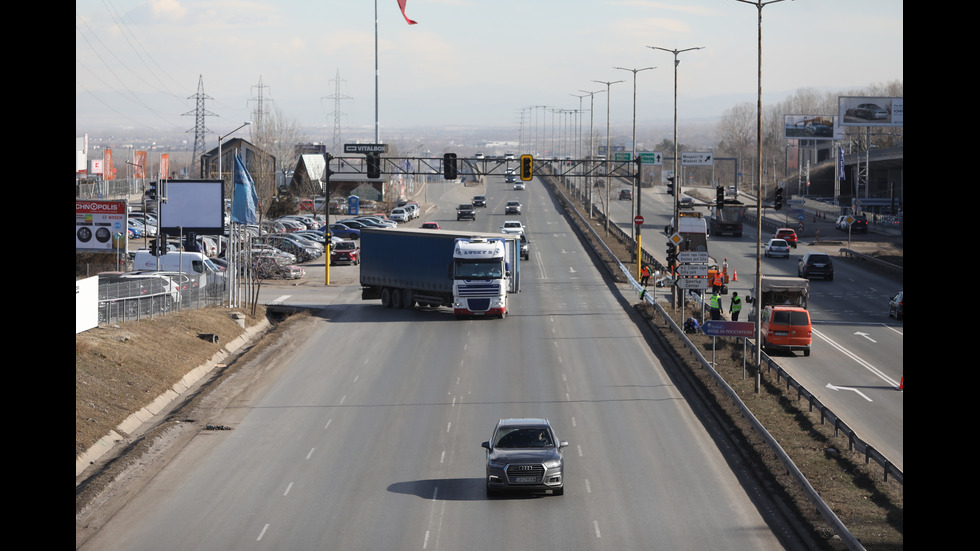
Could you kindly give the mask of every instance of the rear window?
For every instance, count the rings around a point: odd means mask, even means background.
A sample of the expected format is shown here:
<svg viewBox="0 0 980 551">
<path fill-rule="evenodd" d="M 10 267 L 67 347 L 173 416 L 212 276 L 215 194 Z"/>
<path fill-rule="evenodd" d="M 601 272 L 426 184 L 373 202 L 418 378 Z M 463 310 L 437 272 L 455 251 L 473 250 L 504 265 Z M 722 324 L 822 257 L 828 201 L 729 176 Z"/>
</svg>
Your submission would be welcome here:
<svg viewBox="0 0 980 551">
<path fill-rule="evenodd" d="M 810 324 L 807 312 L 795 311 L 775 310 L 773 313 L 772 324 L 780 325 L 803 326 Z"/>
<path fill-rule="evenodd" d="M 825 254 L 810 254 L 810 263 L 822 263 L 826 264 L 831 262 L 829 255 Z"/>
</svg>

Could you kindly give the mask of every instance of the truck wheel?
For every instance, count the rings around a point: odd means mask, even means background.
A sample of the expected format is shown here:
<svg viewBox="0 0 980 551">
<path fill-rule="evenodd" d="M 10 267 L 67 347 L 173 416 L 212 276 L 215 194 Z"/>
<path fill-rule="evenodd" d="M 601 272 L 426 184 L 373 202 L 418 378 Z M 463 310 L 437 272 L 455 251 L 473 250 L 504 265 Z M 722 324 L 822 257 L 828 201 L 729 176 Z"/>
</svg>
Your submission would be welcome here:
<svg viewBox="0 0 980 551">
<path fill-rule="evenodd" d="M 413 298 L 413 294 L 411 290 L 404 290 L 402 293 L 402 307 L 406 309 L 411 309 L 414 305 L 415 301 Z"/>
<path fill-rule="evenodd" d="M 391 290 L 388 288 L 383 288 L 381 291 L 381 305 L 385 308 L 392 308 L 392 303 Z"/>
<path fill-rule="evenodd" d="M 403 308 L 402 297 L 402 291 L 399 289 L 394 289 L 391 294 L 391 303 L 392 307 L 398 309 Z"/>
</svg>

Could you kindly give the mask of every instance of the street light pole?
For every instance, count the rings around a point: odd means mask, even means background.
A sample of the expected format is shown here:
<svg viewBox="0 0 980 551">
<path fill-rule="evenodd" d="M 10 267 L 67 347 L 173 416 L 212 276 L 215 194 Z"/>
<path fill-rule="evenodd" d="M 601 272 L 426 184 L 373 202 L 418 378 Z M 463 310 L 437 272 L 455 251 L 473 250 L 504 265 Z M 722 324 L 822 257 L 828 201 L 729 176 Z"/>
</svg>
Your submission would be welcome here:
<svg viewBox="0 0 980 551">
<path fill-rule="evenodd" d="M 679 63 L 678 55 L 683 52 L 702 49 L 704 47 L 696 47 L 679 50 L 675 49 L 671 50 L 659 47 L 652 46 L 648 46 L 649 48 L 668 52 L 674 54 L 674 118 L 673 123 L 674 159 L 673 166 L 674 188 L 674 201 L 672 229 L 674 232 L 679 225 L 679 208 L 680 186 L 681 182 L 678 176 L 679 148 L 677 130 L 677 67 Z M 674 291 L 672 301 L 676 306 L 678 292 Z"/>
<path fill-rule="evenodd" d="M 638 69 L 634 68 L 632 69 L 620 67 L 613 67 L 616 69 L 630 71 L 633 73 L 633 110 L 632 133 L 632 144 L 631 161 L 635 162 L 636 156 L 636 120 L 637 72 L 654 69 L 657 67 L 647 67 Z M 638 209 L 639 205 L 637 200 L 638 194 L 642 192 L 636 185 L 636 179 L 634 179 L 634 185 L 633 198 L 631 201 L 631 219 L 636 215 L 640 214 Z M 635 224 L 631 224 L 631 236 L 636 240 L 635 228 Z"/>
<path fill-rule="evenodd" d="M 594 80 L 592 81 L 607 85 L 607 132 L 605 166 L 605 176 L 604 185 L 606 192 L 605 209 L 604 216 L 605 220 L 604 224 L 606 233 L 608 236 L 609 226 L 609 186 L 610 179 L 609 168 L 610 152 L 611 154 L 610 143 L 610 88 L 612 84 L 624 82 L 622 81 L 602 81 Z"/>
<path fill-rule="evenodd" d="M 735 0 L 756 6 L 758 13 L 758 84 L 757 107 L 757 146 L 756 150 L 757 158 L 757 226 L 755 296 L 756 303 L 755 308 L 755 355 L 757 368 L 755 382 L 755 392 L 759 393 L 761 385 L 761 351 L 759 329 L 761 325 L 761 305 L 758 301 L 761 289 L 762 225 L 763 212 L 762 207 L 762 83 L 762 10 L 766 5 L 783 1 L 779 0 L 760 1 Z"/>
<path fill-rule="evenodd" d="M 590 172 L 592 167 L 591 162 L 594 157 L 594 94 L 603 92 L 603 90 L 597 91 L 591 91 L 579 90 L 590 95 L 590 113 L 589 156 L 590 164 L 589 168 Z M 589 217 L 591 221 L 593 213 L 593 206 L 591 177 L 587 177 L 586 180 L 588 188 Z"/>
</svg>

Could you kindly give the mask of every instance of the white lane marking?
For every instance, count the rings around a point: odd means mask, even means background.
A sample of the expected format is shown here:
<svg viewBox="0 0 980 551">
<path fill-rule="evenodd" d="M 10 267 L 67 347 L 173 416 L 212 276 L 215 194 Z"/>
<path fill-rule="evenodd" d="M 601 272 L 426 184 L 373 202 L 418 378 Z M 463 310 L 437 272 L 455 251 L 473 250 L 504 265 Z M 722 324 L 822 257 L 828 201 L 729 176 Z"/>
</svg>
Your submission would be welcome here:
<svg viewBox="0 0 980 551">
<path fill-rule="evenodd" d="M 294 483 L 290 482 L 287 487 L 287 488 L 284 493 L 283 496 L 287 496 L 289 492 L 293 485 L 293 484 Z"/>
<path fill-rule="evenodd" d="M 274 305 L 280 304 L 291 297 L 291 295 L 281 295 L 269 303 L 267 304 Z"/>
<path fill-rule="evenodd" d="M 256 541 L 261 541 L 265 533 L 270 525 L 266 523 L 260 532 L 260 533 Z"/>
<path fill-rule="evenodd" d="M 838 391 L 841 390 L 846 390 L 854 392 L 863 397 L 866 401 L 873 402 L 870 398 L 858 390 L 850 387 L 836 386 L 830 383 L 825 386 L 832 390 Z"/>
<path fill-rule="evenodd" d="M 898 383 L 873 366 L 831 339 L 827 336 L 813 329 L 813 334 L 818 336 L 845 355 L 849 357 L 876 376 L 885 381 L 891 386 L 898 386 Z"/>
</svg>

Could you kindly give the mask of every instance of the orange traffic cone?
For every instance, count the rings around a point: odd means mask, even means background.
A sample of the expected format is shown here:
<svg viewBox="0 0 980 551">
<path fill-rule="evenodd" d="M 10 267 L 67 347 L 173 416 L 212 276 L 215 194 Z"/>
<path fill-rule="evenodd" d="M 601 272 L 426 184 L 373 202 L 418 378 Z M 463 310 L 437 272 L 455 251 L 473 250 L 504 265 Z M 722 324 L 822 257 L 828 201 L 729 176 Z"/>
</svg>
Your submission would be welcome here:
<svg viewBox="0 0 980 551">
<path fill-rule="evenodd" d="M 738 281 L 737 274 L 737 270 L 733 268 L 733 275 L 732 280 L 733 282 L 737 282 Z"/>
</svg>

